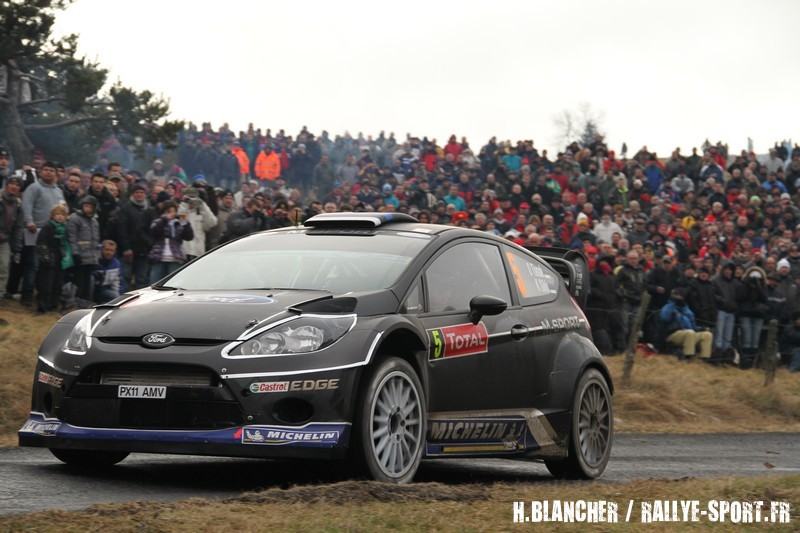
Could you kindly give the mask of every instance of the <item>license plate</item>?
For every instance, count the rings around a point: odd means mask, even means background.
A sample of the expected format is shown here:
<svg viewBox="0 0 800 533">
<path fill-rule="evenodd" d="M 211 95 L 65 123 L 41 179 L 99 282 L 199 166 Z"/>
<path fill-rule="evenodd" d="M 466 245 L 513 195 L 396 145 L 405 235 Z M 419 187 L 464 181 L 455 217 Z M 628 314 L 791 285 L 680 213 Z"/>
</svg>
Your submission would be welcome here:
<svg viewBox="0 0 800 533">
<path fill-rule="evenodd" d="M 166 396 L 167 386 L 144 386 L 120 385 L 118 388 L 118 398 L 128 398 L 151 399 L 164 399 Z"/>
</svg>

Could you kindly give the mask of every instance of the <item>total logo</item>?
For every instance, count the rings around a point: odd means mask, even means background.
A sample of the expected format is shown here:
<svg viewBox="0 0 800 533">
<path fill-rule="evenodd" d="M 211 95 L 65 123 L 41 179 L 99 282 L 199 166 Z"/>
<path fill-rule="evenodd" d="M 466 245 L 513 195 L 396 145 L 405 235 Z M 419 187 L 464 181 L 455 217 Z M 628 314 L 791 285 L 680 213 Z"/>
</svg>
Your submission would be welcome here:
<svg viewBox="0 0 800 533">
<path fill-rule="evenodd" d="M 432 360 L 486 353 L 488 349 L 488 332 L 484 323 L 480 322 L 476 325 L 471 323 L 461 324 L 428 330 L 430 345 L 430 351 L 429 358 Z"/>
<path fill-rule="evenodd" d="M 297 392 L 332 390 L 338 389 L 339 385 L 339 378 L 331 379 L 307 380 L 268 382 L 255 382 L 251 384 L 249 388 L 250 392 L 255 394 L 266 393 Z"/>
</svg>

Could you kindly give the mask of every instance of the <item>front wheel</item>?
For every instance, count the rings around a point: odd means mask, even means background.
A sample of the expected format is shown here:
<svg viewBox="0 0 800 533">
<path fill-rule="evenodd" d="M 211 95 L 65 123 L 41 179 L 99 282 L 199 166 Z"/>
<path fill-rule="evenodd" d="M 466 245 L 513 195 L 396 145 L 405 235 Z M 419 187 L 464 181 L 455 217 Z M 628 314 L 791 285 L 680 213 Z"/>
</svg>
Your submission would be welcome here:
<svg viewBox="0 0 800 533">
<path fill-rule="evenodd" d="M 86 468 L 100 468 L 113 466 L 126 458 L 129 454 L 128 452 L 118 451 L 73 450 L 67 449 L 50 449 L 51 453 L 58 459 L 68 465 Z"/>
<path fill-rule="evenodd" d="M 362 462 L 370 476 L 375 480 L 399 483 L 411 482 L 418 468 L 422 457 L 425 438 L 425 423 L 426 413 L 424 393 L 418 376 L 409 363 L 397 357 L 390 357 L 380 362 L 367 376 L 357 416 L 356 441 L 360 449 Z"/>
<path fill-rule="evenodd" d="M 571 432 L 569 441 L 569 455 L 567 459 L 545 461 L 546 468 L 557 478 L 570 479 L 594 479 L 603 474 L 609 460 L 613 439 L 613 410 L 610 391 L 604 377 L 598 370 L 590 368 L 581 377 L 576 388 L 573 402 Z"/>
</svg>

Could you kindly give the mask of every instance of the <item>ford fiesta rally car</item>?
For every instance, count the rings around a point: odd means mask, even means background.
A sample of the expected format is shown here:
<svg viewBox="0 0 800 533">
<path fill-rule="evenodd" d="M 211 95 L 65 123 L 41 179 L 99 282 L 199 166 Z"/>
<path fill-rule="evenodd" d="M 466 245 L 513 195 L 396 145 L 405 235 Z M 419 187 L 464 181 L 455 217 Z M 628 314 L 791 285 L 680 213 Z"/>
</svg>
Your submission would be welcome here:
<svg viewBox="0 0 800 533">
<path fill-rule="evenodd" d="M 147 289 L 130 292 L 94 309 L 74 311 L 58 321 L 41 345 L 34 381 L 31 416 L 19 431 L 19 445 L 47 447 L 66 464 L 97 466 L 116 464 L 132 452 L 172 453 L 251 457 L 355 458 L 378 481 L 411 481 L 422 458 L 461 457 L 539 458 L 556 477 L 599 477 L 607 466 L 613 438 L 612 383 L 578 302 L 585 301 L 586 266 L 581 254 L 550 249 L 538 255 L 486 233 L 455 227 L 422 224 L 403 214 L 337 213 L 314 216 L 303 225 L 250 235 L 218 247 Z"/>
</svg>

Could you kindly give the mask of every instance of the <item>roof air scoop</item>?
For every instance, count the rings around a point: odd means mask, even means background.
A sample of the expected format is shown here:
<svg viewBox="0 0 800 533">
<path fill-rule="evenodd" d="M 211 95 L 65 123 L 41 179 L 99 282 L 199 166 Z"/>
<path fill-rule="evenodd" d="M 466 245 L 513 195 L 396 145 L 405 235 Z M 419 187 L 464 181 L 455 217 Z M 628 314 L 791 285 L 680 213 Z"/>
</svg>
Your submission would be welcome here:
<svg viewBox="0 0 800 533">
<path fill-rule="evenodd" d="M 304 222 L 304 226 L 319 228 L 375 228 L 393 223 L 419 223 L 417 219 L 409 215 L 401 213 L 349 212 L 342 212 L 340 213 L 324 213 L 313 216 Z"/>
</svg>

